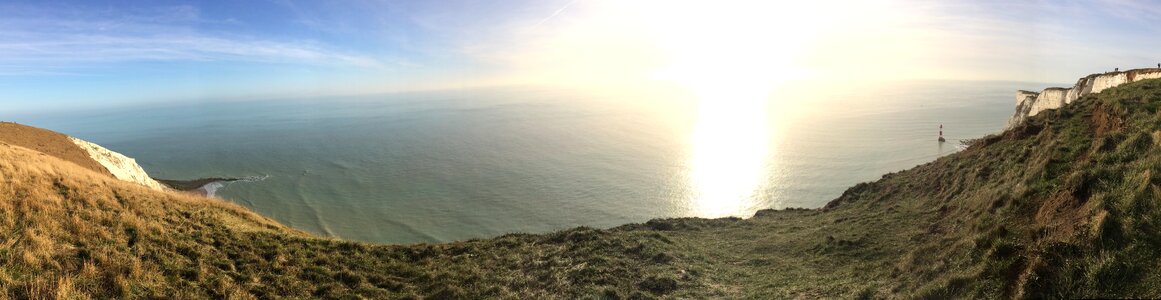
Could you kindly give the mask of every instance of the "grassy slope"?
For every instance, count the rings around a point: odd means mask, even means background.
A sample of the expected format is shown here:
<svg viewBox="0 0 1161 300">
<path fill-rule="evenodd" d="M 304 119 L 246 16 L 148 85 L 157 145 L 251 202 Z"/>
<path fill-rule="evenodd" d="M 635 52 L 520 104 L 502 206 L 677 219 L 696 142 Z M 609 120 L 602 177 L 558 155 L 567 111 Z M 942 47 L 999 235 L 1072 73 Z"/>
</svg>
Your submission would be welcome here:
<svg viewBox="0 0 1161 300">
<path fill-rule="evenodd" d="M 603 230 L 580 228 L 542 235 L 513 234 L 496 238 L 435 245 L 391 246 L 334 241 L 305 236 L 235 206 L 189 196 L 147 191 L 20 148 L 0 147 L 0 287 L 13 297 L 63 294 L 84 297 L 176 295 L 187 297 L 343 296 L 464 298 L 469 297 L 546 298 L 752 297 L 756 298 L 819 297 L 964 297 L 977 298 L 1161 296 L 1159 209 L 1161 173 L 1161 80 L 1149 80 L 1111 89 L 1060 110 L 1044 112 L 1011 131 L 982 139 L 965 151 L 852 188 L 821 210 L 761 211 L 751 219 L 667 219 Z"/>
<path fill-rule="evenodd" d="M 551 298 L 573 295 L 608 293 L 630 295 L 632 290 L 672 291 L 677 281 L 650 275 L 678 273 L 665 249 L 673 243 L 660 233 L 641 231 L 615 233 L 582 228 L 545 235 L 514 234 L 494 239 L 434 245 L 396 246 L 371 245 L 314 238 L 284 227 L 235 205 L 174 192 L 158 192 L 109 178 L 64 161 L 20 147 L 0 144 L 0 259 L 0 298 L 103 298 L 116 297 L 241 298 L 285 296 L 298 298 L 351 296 L 462 298 L 466 297 Z"/>
<path fill-rule="evenodd" d="M 88 152 L 74 143 L 68 136 L 54 131 L 8 122 L 0 122 L 0 142 L 27 148 L 53 156 L 105 175 L 113 176 L 104 166 L 89 156 Z"/>
</svg>

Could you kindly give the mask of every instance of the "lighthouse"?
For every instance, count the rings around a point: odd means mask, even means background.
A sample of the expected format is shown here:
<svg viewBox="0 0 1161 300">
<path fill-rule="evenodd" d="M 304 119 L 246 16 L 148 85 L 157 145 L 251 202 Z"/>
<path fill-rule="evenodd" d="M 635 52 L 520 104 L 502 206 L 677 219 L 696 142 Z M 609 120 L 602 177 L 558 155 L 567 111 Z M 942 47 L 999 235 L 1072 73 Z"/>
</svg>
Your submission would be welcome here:
<svg viewBox="0 0 1161 300">
<path fill-rule="evenodd" d="M 940 125 L 938 141 L 938 142 L 942 143 L 946 141 L 944 137 L 943 136 L 943 126 L 941 123 Z"/>
</svg>

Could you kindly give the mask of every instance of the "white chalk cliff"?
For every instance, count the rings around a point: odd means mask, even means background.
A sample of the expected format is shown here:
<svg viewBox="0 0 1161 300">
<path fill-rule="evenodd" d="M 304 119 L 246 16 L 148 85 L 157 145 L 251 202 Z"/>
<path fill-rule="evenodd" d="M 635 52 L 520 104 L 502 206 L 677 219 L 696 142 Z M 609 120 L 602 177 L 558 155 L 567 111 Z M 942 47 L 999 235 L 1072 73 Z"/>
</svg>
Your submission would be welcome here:
<svg viewBox="0 0 1161 300">
<path fill-rule="evenodd" d="M 89 156 L 107 169 L 116 178 L 122 180 L 140 184 L 155 190 L 163 190 L 162 184 L 152 179 L 135 160 L 119 153 L 110 150 L 93 143 L 78 139 L 70 136 L 69 139 L 79 147 L 87 152 Z"/>
<path fill-rule="evenodd" d="M 1089 75 L 1080 79 L 1072 88 L 1053 87 L 1045 89 L 1039 93 L 1021 90 L 1016 92 L 1016 111 L 1007 124 L 1009 129 L 1020 124 L 1028 118 L 1048 109 L 1056 109 L 1073 102 L 1087 95 L 1097 93 L 1112 87 L 1141 80 L 1161 78 L 1161 68 L 1132 69 L 1124 72 L 1115 72 Z"/>
</svg>

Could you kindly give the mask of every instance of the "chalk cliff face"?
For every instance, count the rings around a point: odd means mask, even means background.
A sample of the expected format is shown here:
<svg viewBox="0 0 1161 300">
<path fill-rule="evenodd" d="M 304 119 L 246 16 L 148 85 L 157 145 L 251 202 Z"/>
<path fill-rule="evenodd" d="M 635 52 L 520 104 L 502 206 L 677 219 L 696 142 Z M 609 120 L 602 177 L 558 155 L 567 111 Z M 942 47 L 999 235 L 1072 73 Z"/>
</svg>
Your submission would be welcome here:
<svg viewBox="0 0 1161 300">
<path fill-rule="evenodd" d="M 87 152 L 91 158 L 99 163 L 107 169 L 115 178 L 126 181 L 137 183 L 148 187 L 155 190 L 163 190 L 162 185 L 153 179 L 137 164 L 135 160 L 119 153 L 110 150 L 93 143 L 78 139 L 70 136 L 69 139 L 79 147 Z"/>
<path fill-rule="evenodd" d="M 1066 103 L 1066 96 L 1069 89 L 1059 88 L 1047 88 L 1038 94 L 1031 103 L 1031 107 L 1029 115 L 1035 115 L 1042 111 L 1049 109 L 1053 109 L 1061 107 Z"/>
<path fill-rule="evenodd" d="M 1098 93 L 1106 89 L 1127 83 L 1148 79 L 1161 78 L 1161 69 L 1155 68 L 1129 70 L 1122 72 L 1117 72 L 1098 74 L 1092 74 L 1079 79 L 1073 87 L 1069 88 L 1054 87 L 1045 89 L 1039 93 L 1021 90 L 1016 92 L 1016 110 L 1008 123 L 1009 128 L 1018 125 L 1028 118 L 1045 110 L 1059 108 L 1089 94 Z"/>
</svg>

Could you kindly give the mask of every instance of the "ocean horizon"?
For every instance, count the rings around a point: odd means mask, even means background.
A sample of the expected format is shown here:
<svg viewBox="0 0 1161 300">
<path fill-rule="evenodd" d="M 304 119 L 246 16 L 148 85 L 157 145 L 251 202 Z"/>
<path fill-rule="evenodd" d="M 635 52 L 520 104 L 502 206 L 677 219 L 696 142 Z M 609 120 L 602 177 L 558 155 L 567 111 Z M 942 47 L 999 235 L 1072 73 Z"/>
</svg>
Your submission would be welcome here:
<svg viewBox="0 0 1161 300">
<path fill-rule="evenodd" d="M 839 196 L 850 186 L 922 164 L 962 149 L 959 141 L 999 132 L 1012 113 L 1013 91 L 1050 85 L 1037 83 L 984 81 L 900 81 L 830 89 L 811 84 L 783 84 L 758 101 L 738 102 L 729 95 L 716 96 L 681 89 L 645 88 L 609 91 L 539 87 L 484 88 L 358 96 L 234 101 L 186 101 L 182 103 L 26 116 L 16 121 L 73 135 L 135 158 L 154 178 L 187 180 L 214 177 L 245 179 L 208 185 L 209 192 L 300 230 L 343 239 L 384 243 L 422 243 L 484 238 L 518 232 L 545 232 L 580 226 L 604 228 L 668 217 L 748 217 L 760 209 L 816 208 Z M 941 124 L 947 143 L 938 142 Z"/>
</svg>

